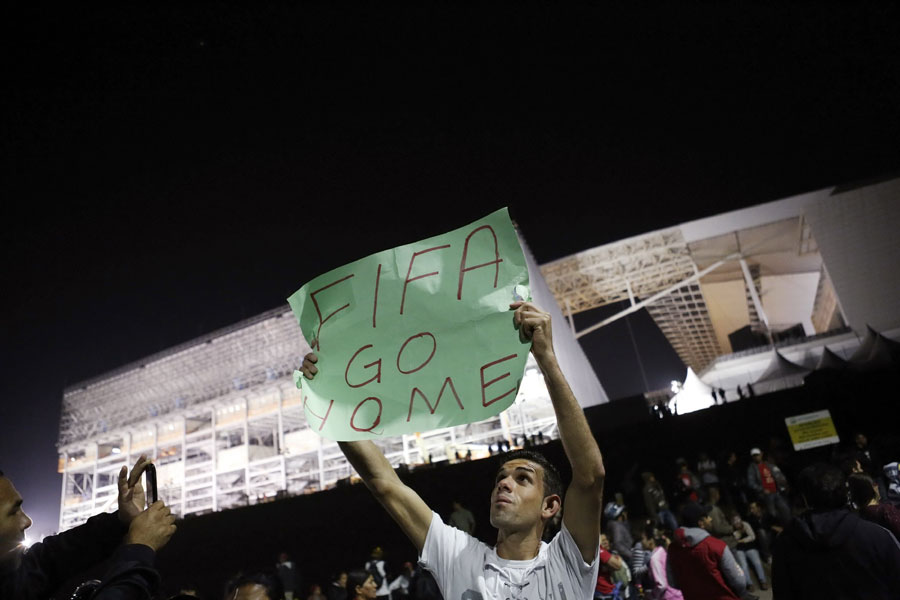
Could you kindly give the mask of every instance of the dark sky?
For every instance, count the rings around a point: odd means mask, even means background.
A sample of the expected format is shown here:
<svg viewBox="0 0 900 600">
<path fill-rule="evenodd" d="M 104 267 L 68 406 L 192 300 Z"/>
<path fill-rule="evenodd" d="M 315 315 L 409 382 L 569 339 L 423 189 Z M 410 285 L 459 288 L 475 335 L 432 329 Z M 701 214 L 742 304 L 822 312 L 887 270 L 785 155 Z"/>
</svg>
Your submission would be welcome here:
<svg viewBox="0 0 900 600">
<path fill-rule="evenodd" d="M 4 41 L 5 109 L 2 114 L 2 179 L 3 317 L 0 392 L 0 465 L 22 490 L 37 533 L 55 530 L 60 485 L 55 470 L 59 407 L 64 387 L 281 304 L 288 295 L 313 276 L 362 256 L 458 227 L 507 205 L 540 262 L 657 228 L 806 191 L 895 172 L 900 164 L 900 9 L 887 3 L 775 9 L 749 6 L 561 7 L 550 3 L 446 3 L 386 8 L 379 2 L 356 8 L 318 3 L 301 7 L 116 7 L 99 13 L 81 4 L 72 13 L 37 11 L 7 20 Z M 583 339 L 585 348 L 613 398 L 639 393 L 644 387 L 624 321 Z M 631 318 L 651 389 L 681 374 L 681 366 L 645 313 Z M 600 317 L 586 313 L 577 319 L 582 328 Z"/>
</svg>

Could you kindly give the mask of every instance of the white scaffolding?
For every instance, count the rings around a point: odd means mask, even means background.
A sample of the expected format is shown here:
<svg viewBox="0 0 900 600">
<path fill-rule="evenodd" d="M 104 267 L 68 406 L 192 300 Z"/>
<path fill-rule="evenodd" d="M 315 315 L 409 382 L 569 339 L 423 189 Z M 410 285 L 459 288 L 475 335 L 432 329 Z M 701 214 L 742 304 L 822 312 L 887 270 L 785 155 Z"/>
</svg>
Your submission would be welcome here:
<svg viewBox="0 0 900 600">
<path fill-rule="evenodd" d="M 63 475 L 59 529 L 64 531 L 84 522 L 92 514 L 116 509 L 117 473 L 123 465 L 132 465 L 142 453 L 156 461 L 159 494 L 178 516 L 211 512 L 329 488 L 354 474 L 337 445 L 310 431 L 291 375 L 303 356 L 299 328 L 289 310 L 280 308 L 65 390 L 59 441 L 59 470 Z M 554 415 L 547 391 L 531 357 L 515 405 L 497 417 L 478 423 L 388 439 L 378 442 L 393 465 L 454 461 L 470 452 L 473 459 L 489 455 L 488 446 L 504 440 L 513 447 L 526 436 L 558 437 Z"/>
</svg>

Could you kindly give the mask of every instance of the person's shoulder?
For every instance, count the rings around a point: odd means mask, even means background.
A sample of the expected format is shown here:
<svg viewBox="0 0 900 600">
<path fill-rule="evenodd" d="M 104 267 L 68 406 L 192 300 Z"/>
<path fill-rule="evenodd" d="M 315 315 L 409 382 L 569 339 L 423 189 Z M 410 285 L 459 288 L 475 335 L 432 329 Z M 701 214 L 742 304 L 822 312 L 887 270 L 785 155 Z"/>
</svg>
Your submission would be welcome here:
<svg viewBox="0 0 900 600">
<path fill-rule="evenodd" d="M 897 540 L 889 530 L 877 523 L 861 517 L 854 512 L 850 512 L 849 518 L 856 521 L 854 533 L 858 536 L 864 536 L 876 539 L 883 538 L 888 542 L 888 538 L 896 544 Z"/>
</svg>

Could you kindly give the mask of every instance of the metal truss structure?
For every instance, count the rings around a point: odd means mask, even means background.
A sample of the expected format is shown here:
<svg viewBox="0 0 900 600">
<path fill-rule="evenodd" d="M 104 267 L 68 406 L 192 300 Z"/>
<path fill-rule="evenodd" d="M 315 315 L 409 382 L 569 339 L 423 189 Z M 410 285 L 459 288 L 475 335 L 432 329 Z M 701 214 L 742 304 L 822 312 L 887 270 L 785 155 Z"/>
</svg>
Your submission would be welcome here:
<svg viewBox="0 0 900 600">
<path fill-rule="evenodd" d="M 653 299 L 645 305 L 681 359 L 699 371 L 721 353 L 698 280 L 699 270 L 679 228 L 650 233 L 596 248 L 542 266 L 541 271 L 563 310 L 573 314 L 627 299 L 633 308 L 642 300 Z"/>
<path fill-rule="evenodd" d="M 321 438 L 307 426 L 299 392 L 293 384 L 293 369 L 301 362 L 303 347 L 299 329 L 290 311 L 278 309 L 65 390 L 59 442 L 59 470 L 63 475 L 59 529 L 63 531 L 82 523 L 91 515 L 116 508 L 117 474 L 123 465 L 131 465 L 143 454 L 155 460 L 160 495 L 178 516 L 200 514 L 328 488 L 354 474 L 336 443 Z M 557 437 L 555 418 L 546 388 L 534 362 L 530 358 L 515 404 L 501 415 L 483 422 L 386 439 L 378 442 L 393 465 L 413 466 L 427 462 L 454 461 L 469 454 L 473 459 L 489 455 L 489 445 L 504 441 L 513 446 L 539 433 L 546 439 Z"/>
<path fill-rule="evenodd" d="M 641 308 L 646 308 L 683 362 L 699 373 L 717 357 L 728 352 L 719 342 L 704 292 L 706 283 L 744 280 L 746 294 L 739 309 L 749 315 L 751 329 L 764 332 L 766 325 L 761 323 L 759 295 L 761 275 L 819 272 L 822 267 L 817 243 L 804 216 L 783 216 L 774 220 L 757 222 L 741 227 L 738 220 L 728 218 L 714 224 L 694 222 L 604 245 L 543 265 L 541 271 L 562 310 L 569 315 L 626 300 L 631 304 L 628 308 L 576 334 L 580 337 Z M 838 321 L 833 317 L 836 303 L 831 285 L 826 280 L 816 311 L 829 313 L 827 317 L 815 316 L 815 322 L 824 326 Z M 685 231 L 692 231 L 692 237 L 686 237 Z M 745 264 L 749 275 L 742 272 Z"/>
<path fill-rule="evenodd" d="M 574 314 L 623 300 L 634 302 L 636 298 L 649 297 L 676 284 L 698 272 L 680 230 L 673 229 L 655 232 L 598 247 L 543 265 L 541 271 L 549 287 L 565 312 Z"/>
</svg>

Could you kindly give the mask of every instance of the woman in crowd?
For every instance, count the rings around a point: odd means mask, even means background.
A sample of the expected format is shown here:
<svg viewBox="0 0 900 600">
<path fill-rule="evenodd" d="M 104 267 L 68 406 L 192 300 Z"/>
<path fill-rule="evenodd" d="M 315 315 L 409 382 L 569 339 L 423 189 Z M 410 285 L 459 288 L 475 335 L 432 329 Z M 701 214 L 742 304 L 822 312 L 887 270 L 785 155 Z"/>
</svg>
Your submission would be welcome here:
<svg viewBox="0 0 900 600">
<path fill-rule="evenodd" d="M 848 483 L 852 500 L 861 517 L 878 524 L 890 531 L 900 540 L 900 509 L 890 504 L 880 502 L 880 495 L 877 483 L 868 475 L 863 473 L 853 473 L 848 478 Z"/>
<path fill-rule="evenodd" d="M 752 565 L 762 590 L 769 589 L 757 542 L 757 538 L 751 525 L 742 519 L 739 514 L 732 517 L 733 535 L 736 541 L 735 556 L 744 573 L 748 592 L 752 592 L 754 588 L 749 569 L 748 562 Z"/>
<path fill-rule="evenodd" d="M 372 575 L 364 570 L 352 570 L 347 575 L 346 587 L 348 600 L 375 600 L 377 593 L 377 585 Z"/>
<path fill-rule="evenodd" d="M 642 537 L 642 544 L 646 550 L 650 551 L 649 573 L 650 585 L 645 591 L 645 598 L 652 600 L 683 600 L 683 596 L 680 590 L 673 588 L 668 585 L 666 570 L 667 553 L 666 548 L 670 541 L 660 534 L 658 538 L 656 531 L 651 527 L 647 527 Z"/>
</svg>

